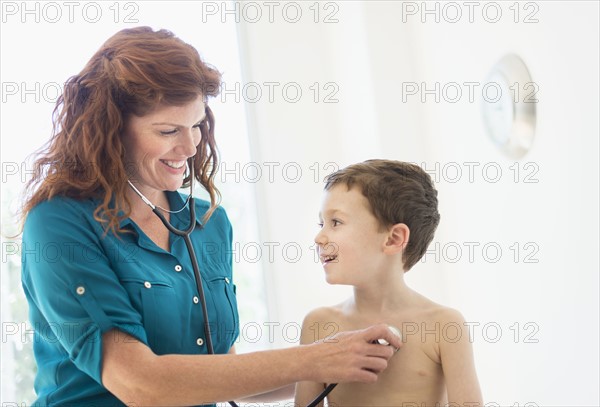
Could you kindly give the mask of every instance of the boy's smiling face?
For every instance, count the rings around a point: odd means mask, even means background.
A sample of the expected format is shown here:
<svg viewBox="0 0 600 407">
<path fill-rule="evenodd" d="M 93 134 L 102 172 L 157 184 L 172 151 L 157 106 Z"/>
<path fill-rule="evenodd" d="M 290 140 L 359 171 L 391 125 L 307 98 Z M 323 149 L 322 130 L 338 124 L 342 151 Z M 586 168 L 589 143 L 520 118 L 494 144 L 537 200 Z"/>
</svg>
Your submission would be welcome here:
<svg viewBox="0 0 600 407">
<path fill-rule="evenodd" d="M 360 286 L 372 279 L 375 273 L 380 270 L 386 257 L 383 250 L 388 234 L 385 230 L 381 231 L 378 221 L 372 213 L 367 199 L 363 195 L 359 188 L 353 187 L 350 191 L 344 183 L 325 191 L 319 216 L 321 229 L 315 237 L 319 252 L 320 259 L 325 271 L 327 282 L 331 284 L 344 284 L 356 286 Z"/>
</svg>

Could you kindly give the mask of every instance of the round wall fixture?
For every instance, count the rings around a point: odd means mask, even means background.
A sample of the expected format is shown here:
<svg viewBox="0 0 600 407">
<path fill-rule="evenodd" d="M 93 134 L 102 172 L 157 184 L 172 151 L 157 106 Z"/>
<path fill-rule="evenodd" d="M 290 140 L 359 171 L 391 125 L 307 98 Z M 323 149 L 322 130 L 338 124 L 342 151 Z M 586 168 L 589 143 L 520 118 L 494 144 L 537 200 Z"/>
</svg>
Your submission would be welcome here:
<svg viewBox="0 0 600 407">
<path fill-rule="evenodd" d="M 518 159 L 524 156 L 532 146 L 535 132 L 537 95 L 538 85 L 533 81 L 525 64 L 518 55 L 510 54 L 505 56 L 496 63 L 489 74 L 482 89 L 482 117 L 487 132 L 496 145 L 508 156 L 513 159 Z"/>
</svg>

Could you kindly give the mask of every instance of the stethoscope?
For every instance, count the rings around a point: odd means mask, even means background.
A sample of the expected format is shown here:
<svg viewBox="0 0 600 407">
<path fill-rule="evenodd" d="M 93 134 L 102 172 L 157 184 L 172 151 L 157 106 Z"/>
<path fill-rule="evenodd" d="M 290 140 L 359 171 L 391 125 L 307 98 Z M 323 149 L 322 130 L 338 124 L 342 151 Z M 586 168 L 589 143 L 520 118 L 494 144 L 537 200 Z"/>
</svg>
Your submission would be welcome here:
<svg viewBox="0 0 600 407">
<path fill-rule="evenodd" d="M 193 195 L 194 185 L 194 163 L 193 157 L 188 160 L 188 165 L 190 176 L 190 193 L 186 203 L 180 211 L 189 205 L 190 218 L 190 222 L 187 228 L 183 230 L 175 228 L 165 217 L 161 212 L 159 207 L 155 205 L 148 199 L 128 180 L 129 184 L 136 193 L 152 210 L 170 232 L 178 236 L 182 237 L 185 243 L 193 269 L 195 280 L 204 319 L 204 332 L 206 339 L 208 354 L 214 354 L 214 350 L 213 346 L 205 297 L 197 257 L 194 250 L 190 236 L 194 230 L 196 225 L 195 200 Z M 307 407 L 316 407 L 335 387 L 338 383 L 334 383 L 328 385 L 323 392 L 312 401 Z M 233 407 L 239 407 L 233 400 L 228 403 Z M 177 211 L 167 211 L 175 214 Z"/>
</svg>

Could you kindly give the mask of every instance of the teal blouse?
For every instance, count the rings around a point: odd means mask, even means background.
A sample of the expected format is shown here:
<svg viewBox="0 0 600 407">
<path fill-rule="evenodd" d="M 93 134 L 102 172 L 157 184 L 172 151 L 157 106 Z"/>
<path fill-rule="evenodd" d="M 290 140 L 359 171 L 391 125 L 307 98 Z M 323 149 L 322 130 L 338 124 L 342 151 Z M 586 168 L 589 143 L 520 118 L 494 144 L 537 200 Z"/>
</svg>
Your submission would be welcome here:
<svg viewBox="0 0 600 407">
<path fill-rule="evenodd" d="M 183 238 L 170 234 L 170 252 L 161 249 L 129 218 L 121 222 L 121 227 L 134 233 L 107 234 L 93 216 L 98 200 L 79 200 L 58 197 L 37 205 L 28 215 L 24 229 L 22 247 L 22 282 L 29 305 L 30 320 L 34 331 L 34 353 L 38 368 L 35 381 L 36 405 L 112 406 L 125 404 L 103 387 L 101 379 L 102 357 L 102 333 L 114 328 L 130 334 L 148 346 L 157 354 L 207 354 L 203 316 L 190 260 Z M 219 207 L 203 227 L 197 226 L 191 236 L 200 266 L 215 353 L 222 354 L 229 352 L 239 334 L 239 323 L 235 289 L 232 277 L 232 228 L 224 210 Z M 171 224 L 180 229 L 185 229 L 189 223 L 189 211 L 187 207 L 182 212 L 171 215 Z M 172 208 L 182 208 L 185 202 L 178 192 L 169 192 L 168 197 Z M 209 202 L 197 199 L 196 211 L 199 221 L 209 207 Z"/>
</svg>

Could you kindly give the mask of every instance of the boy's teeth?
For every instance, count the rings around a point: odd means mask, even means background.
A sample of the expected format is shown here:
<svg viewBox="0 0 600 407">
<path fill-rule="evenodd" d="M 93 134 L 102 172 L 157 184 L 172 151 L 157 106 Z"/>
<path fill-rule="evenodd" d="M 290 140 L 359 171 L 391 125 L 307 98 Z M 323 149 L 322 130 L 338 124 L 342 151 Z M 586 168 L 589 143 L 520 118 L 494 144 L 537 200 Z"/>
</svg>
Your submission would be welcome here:
<svg viewBox="0 0 600 407">
<path fill-rule="evenodd" d="M 323 259 L 324 262 L 334 261 L 337 257 L 338 256 L 324 256 Z"/>
</svg>

